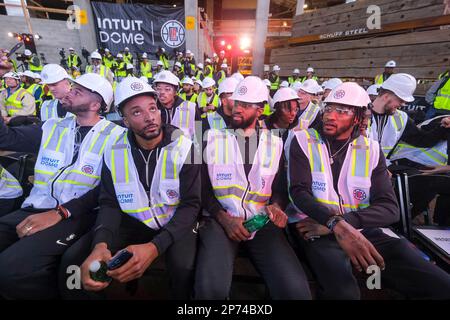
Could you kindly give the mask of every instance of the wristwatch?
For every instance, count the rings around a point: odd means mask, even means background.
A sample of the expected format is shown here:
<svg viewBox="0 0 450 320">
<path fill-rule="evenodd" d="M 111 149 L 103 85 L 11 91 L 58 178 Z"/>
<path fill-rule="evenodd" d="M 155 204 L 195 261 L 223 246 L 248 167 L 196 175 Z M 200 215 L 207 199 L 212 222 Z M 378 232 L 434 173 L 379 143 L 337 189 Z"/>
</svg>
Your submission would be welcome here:
<svg viewBox="0 0 450 320">
<path fill-rule="evenodd" d="M 334 228 L 339 221 L 345 220 L 343 216 L 341 215 L 334 215 L 327 221 L 326 225 L 331 232 L 334 232 Z"/>
<path fill-rule="evenodd" d="M 56 208 L 56 212 L 61 216 L 62 220 L 68 219 L 70 216 L 69 211 L 65 208 L 60 205 Z"/>
</svg>

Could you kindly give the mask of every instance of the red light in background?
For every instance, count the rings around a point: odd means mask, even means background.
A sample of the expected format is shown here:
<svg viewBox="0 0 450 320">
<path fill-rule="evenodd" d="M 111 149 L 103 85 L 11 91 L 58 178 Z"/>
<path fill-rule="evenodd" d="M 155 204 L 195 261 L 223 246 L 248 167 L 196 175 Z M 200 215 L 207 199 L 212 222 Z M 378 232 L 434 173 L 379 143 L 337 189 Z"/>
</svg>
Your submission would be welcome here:
<svg viewBox="0 0 450 320">
<path fill-rule="evenodd" d="M 228 50 L 231 50 L 232 48 L 231 44 L 228 44 L 227 47 Z"/>
</svg>

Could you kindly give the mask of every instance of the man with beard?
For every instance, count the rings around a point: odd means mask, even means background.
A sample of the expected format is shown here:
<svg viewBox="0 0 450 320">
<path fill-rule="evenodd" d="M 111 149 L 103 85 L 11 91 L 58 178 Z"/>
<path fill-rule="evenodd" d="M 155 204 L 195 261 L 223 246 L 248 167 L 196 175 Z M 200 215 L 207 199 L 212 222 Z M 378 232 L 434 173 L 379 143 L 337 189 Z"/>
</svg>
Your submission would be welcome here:
<svg viewBox="0 0 450 320">
<path fill-rule="evenodd" d="M 56 118 L 49 119 L 41 126 L 33 125 L 11 128 L 6 127 L 0 119 L 0 149 L 22 152 L 38 153 L 35 169 L 33 188 L 20 209 L 0 218 L 0 294 L 7 298 L 18 299 L 49 299 L 58 297 L 56 270 L 60 257 L 68 247 L 91 227 L 93 215 L 88 213 L 96 207 L 98 194 L 96 187 L 99 184 L 103 153 L 106 146 L 113 141 L 124 129 L 100 117 L 100 110 L 111 103 L 113 96 L 112 88 L 107 80 L 96 74 L 86 74 L 73 81 L 72 89 L 62 100 L 63 107 L 74 115 L 60 119 Z"/>
<path fill-rule="evenodd" d="M 399 219 L 399 211 L 394 191 L 391 184 L 383 155 L 377 141 L 369 139 L 360 134 L 359 126 L 370 101 L 368 94 L 357 83 L 347 82 L 335 88 L 326 99 L 323 114 L 323 126 L 320 130 L 311 129 L 294 132 L 291 144 L 285 151 L 288 156 L 289 194 L 295 205 L 304 215 L 298 214 L 296 223 L 289 225 L 298 242 L 305 250 L 306 255 L 319 284 L 319 297 L 326 299 L 360 299 L 360 294 L 358 284 L 352 272 L 351 264 L 360 272 L 379 267 L 381 271 L 381 283 L 404 294 L 409 298 L 436 299 L 448 299 L 450 295 L 450 275 L 423 258 L 406 240 L 391 235 L 379 228 L 388 226 Z"/>
<path fill-rule="evenodd" d="M 318 116 L 319 112 L 320 112 L 319 99 L 318 95 L 321 89 L 316 80 L 310 79 L 303 83 L 295 82 L 293 86 L 294 91 L 296 91 L 299 98 L 299 102 L 298 121 L 295 127 L 295 130 L 299 130 L 306 129 L 309 127 L 315 127 L 320 119 Z"/>
<path fill-rule="evenodd" d="M 229 296 L 232 279 L 234 261 L 240 246 L 245 248 L 256 268 L 264 279 L 269 289 L 271 299 L 310 299 L 311 297 L 306 277 L 301 266 L 283 233 L 288 218 L 282 210 L 286 202 L 286 182 L 284 178 L 283 141 L 268 130 L 259 130 L 257 122 L 270 93 L 259 77 L 249 76 L 239 83 L 231 98 L 235 103 L 233 108 L 230 129 L 211 130 L 207 131 L 207 141 L 205 145 L 205 162 L 202 167 L 202 203 L 206 211 L 203 226 L 199 227 L 200 244 L 198 251 L 194 293 L 196 299 L 225 299 Z M 262 228 L 248 229 L 243 224 L 256 216 L 267 218 L 267 223 Z"/>
<path fill-rule="evenodd" d="M 109 261 L 114 253 L 124 248 L 134 255 L 125 265 L 107 274 L 114 279 L 123 283 L 139 278 L 156 258 L 166 252 L 166 264 L 170 278 L 171 297 L 177 299 L 189 299 L 193 283 L 196 242 L 195 224 L 200 205 L 200 165 L 190 164 L 188 156 L 192 146 L 192 141 L 182 134 L 180 130 L 169 124 L 162 124 L 161 110 L 157 105 L 157 94 L 147 83 L 137 78 L 130 77 L 125 79 L 118 85 L 115 95 L 116 106 L 128 129 L 111 146 L 106 149 L 101 177 L 101 187 L 99 200 L 100 208 L 95 227 L 66 252 L 62 260 L 61 269 L 61 286 L 63 298 L 73 299 L 99 295 L 77 290 L 70 290 L 64 285 L 68 276 L 64 271 L 71 265 L 81 265 L 81 275 L 83 287 L 86 291 L 97 292 L 107 288 L 110 282 L 99 282 L 90 278 L 89 267 L 95 261 Z"/>
</svg>

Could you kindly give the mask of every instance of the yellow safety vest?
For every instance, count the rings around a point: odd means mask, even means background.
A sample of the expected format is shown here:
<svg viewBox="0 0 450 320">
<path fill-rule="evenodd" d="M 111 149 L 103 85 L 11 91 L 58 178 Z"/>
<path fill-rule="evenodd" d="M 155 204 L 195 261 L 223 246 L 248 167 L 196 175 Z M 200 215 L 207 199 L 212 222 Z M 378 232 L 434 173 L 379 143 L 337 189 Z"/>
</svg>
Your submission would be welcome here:
<svg viewBox="0 0 450 320">
<path fill-rule="evenodd" d="M 450 78 L 448 79 L 447 79 L 445 84 L 439 89 L 436 95 L 434 102 L 434 108 L 440 110 L 450 110 Z"/>
<path fill-rule="evenodd" d="M 213 67 L 211 65 L 207 65 L 205 68 L 209 70 L 209 72 L 207 76 L 205 77 L 213 78 Z"/>
<path fill-rule="evenodd" d="M 105 55 L 102 60 L 104 65 L 110 69 L 111 69 L 115 61 L 113 56 L 111 55 L 107 56 Z"/>
<path fill-rule="evenodd" d="M 166 57 L 165 55 L 161 55 L 160 54 L 159 59 L 163 64 L 165 70 L 168 70 L 169 68 L 169 62 Z"/>
<path fill-rule="evenodd" d="M 131 53 L 127 53 L 129 54 L 124 54 L 123 57 L 125 63 L 132 63 L 132 60 L 133 58 Z"/>
<path fill-rule="evenodd" d="M 125 70 L 126 65 L 125 62 L 121 61 L 123 62 L 118 63 L 118 65 L 115 71 L 117 77 L 126 77 L 126 68 Z"/>
<path fill-rule="evenodd" d="M 105 78 L 106 78 L 107 74 L 107 70 L 105 66 L 104 65 L 100 65 L 100 70 L 99 75 Z M 93 73 L 93 65 L 88 65 L 86 68 L 86 73 Z"/>
<path fill-rule="evenodd" d="M 196 103 L 198 96 L 198 95 L 194 93 L 188 101 L 195 103 Z M 185 92 L 183 92 L 178 95 L 185 101 L 187 101 L 186 95 L 187 96 Z"/>
<path fill-rule="evenodd" d="M 22 88 L 18 88 L 15 92 L 5 99 L 4 103 L 8 116 L 13 116 L 19 111 L 23 109 L 22 100 L 25 95 L 28 94 L 27 90 L 26 90 Z"/>
<path fill-rule="evenodd" d="M 376 76 L 375 79 L 375 84 L 379 84 L 379 85 L 383 84 L 384 80 L 384 78 L 383 74 L 380 74 Z"/>
<path fill-rule="evenodd" d="M 28 61 L 28 66 L 30 71 L 35 72 L 41 72 L 43 68 L 42 64 L 40 63 L 40 59 L 39 61 L 39 65 L 37 65 L 37 66 L 31 63 L 32 60 Z"/>
<path fill-rule="evenodd" d="M 220 77 L 218 81 L 218 84 L 222 84 L 220 83 L 226 78 L 226 74 L 224 70 L 220 70 L 219 73 L 220 73 Z"/>
<path fill-rule="evenodd" d="M 151 78 L 153 77 L 152 72 L 152 67 L 151 63 L 147 62 L 145 65 L 142 61 L 140 64 L 140 70 L 141 76 L 143 76 L 147 78 Z"/>
<path fill-rule="evenodd" d="M 280 78 L 281 77 L 277 76 L 274 82 L 271 82 L 271 90 L 278 90 L 280 83 Z"/>
<path fill-rule="evenodd" d="M 217 108 L 218 108 L 219 104 L 219 98 L 216 94 L 212 94 L 214 95 L 212 101 L 211 100 L 209 97 L 207 97 L 206 93 L 202 92 L 201 94 L 200 92 L 200 103 L 199 108 L 204 109 L 209 103 Z M 208 104 L 208 100 L 210 101 Z M 206 117 L 206 116 L 207 115 L 203 116 Z"/>
<path fill-rule="evenodd" d="M 71 55 L 69 55 L 68 60 L 68 66 L 69 68 L 74 67 L 78 67 L 79 65 L 78 66 L 79 57 L 75 54 Z"/>
</svg>

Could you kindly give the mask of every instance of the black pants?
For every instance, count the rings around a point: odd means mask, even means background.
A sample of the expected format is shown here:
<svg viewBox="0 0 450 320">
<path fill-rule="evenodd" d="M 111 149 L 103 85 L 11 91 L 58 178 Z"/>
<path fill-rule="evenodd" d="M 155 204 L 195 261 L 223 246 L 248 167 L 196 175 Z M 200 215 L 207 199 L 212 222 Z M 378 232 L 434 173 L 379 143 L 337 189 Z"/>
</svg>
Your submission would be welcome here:
<svg viewBox="0 0 450 320">
<path fill-rule="evenodd" d="M 86 215 L 61 221 L 52 227 L 20 239 L 16 232 L 16 226 L 28 216 L 37 212 L 18 210 L 0 218 L 0 295 L 8 299 L 53 299 L 58 297 L 57 272 L 61 256 L 77 239 L 92 227 L 96 214 Z"/>
<path fill-rule="evenodd" d="M 265 281 L 272 299 L 312 299 L 307 279 L 303 269 L 287 240 L 283 231 L 270 222 L 264 227 L 258 231 L 253 239 L 242 243 L 249 255 L 252 262 Z M 194 290 L 194 298 L 199 299 L 226 299 L 229 295 L 232 279 L 234 261 L 239 248 L 240 243 L 229 239 L 223 228 L 215 219 L 206 217 L 203 225 L 199 230 L 199 243 Z"/>
<path fill-rule="evenodd" d="M 170 246 L 164 254 L 166 259 L 166 267 L 168 271 L 170 284 L 170 294 L 172 299 L 191 299 L 194 274 L 197 239 L 197 234 L 193 232 L 194 226 L 192 226 L 192 230 L 181 239 Z M 79 300 L 84 299 L 101 299 L 105 297 L 104 292 L 96 293 L 78 289 L 69 289 L 66 283 L 71 274 L 66 272 L 70 266 L 81 266 L 85 260 L 92 252 L 92 242 L 95 231 L 92 230 L 75 243 L 64 255 L 61 261 L 59 273 L 59 282 L 60 292 L 63 299 Z M 124 214 L 119 231 L 114 237 L 112 247 L 109 248 L 112 254 L 130 245 L 142 244 L 150 242 L 159 232 L 151 229 L 139 221 Z"/>
<path fill-rule="evenodd" d="M 384 259 L 386 268 L 381 273 L 381 286 L 393 289 L 411 299 L 450 299 L 450 275 L 438 267 L 423 259 L 416 249 L 405 239 L 390 238 L 379 229 L 369 229 L 362 232 Z M 305 253 L 309 264 L 319 284 L 318 297 L 322 299 L 360 299 L 360 293 L 358 284 L 353 274 L 350 260 L 338 244 L 333 235 L 322 237 L 312 242 L 307 242 L 300 238 L 293 224 L 290 227 L 291 232 Z"/>
<path fill-rule="evenodd" d="M 15 210 L 18 206 L 19 198 L 15 198 L 17 199 L 0 199 L 0 217 L 4 216 L 10 213 Z"/>
</svg>

